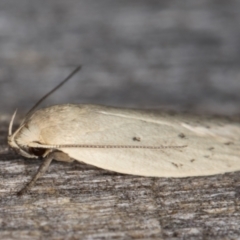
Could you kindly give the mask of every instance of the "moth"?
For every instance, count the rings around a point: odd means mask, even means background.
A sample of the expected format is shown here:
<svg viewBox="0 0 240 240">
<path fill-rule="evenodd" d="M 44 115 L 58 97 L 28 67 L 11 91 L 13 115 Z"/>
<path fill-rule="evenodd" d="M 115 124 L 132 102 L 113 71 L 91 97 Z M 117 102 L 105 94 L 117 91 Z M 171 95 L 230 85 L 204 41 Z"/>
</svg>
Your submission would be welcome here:
<svg viewBox="0 0 240 240">
<path fill-rule="evenodd" d="M 52 160 L 72 162 L 74 159 L 100 168 L 121 173 L 150 177 L 185 177 L 211 175 L 218 174 L 240 170 L 240 122 L 225 118 L 197 116 L 185 114 L 172 114 L 164 112 L 128 109 L 86 104 L 67 104 L 51 106 L 43 109 L 35 110 L 38 105 L 48 96 L 73 76 L 80 68 L 78 67 L 60 84 L 41 99 L 28 113 L 16 131 L 12 134 L 12 129 L 15 113 L 12 118 L 9 127 L 8 144 L 21 155 L 28 158 L 43 158 L 43 162 L 35 176 L 18 194 L 24 194 L 48 168 Z"/>
</svg>

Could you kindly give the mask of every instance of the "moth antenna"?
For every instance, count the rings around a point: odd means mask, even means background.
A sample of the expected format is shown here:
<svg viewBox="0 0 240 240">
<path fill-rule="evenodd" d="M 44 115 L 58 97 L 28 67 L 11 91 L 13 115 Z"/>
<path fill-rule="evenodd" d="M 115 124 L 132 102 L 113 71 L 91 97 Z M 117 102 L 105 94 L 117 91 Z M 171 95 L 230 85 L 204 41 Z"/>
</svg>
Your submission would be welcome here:
<svg viewBox="0 0 240 240">
<path fill-rule="evenodd" d="M 79 66 L 74 70 L 61 82 L 49 92 L 46 94 L 39 100 L 37 102 L 28 112 L 26 115 L 25 119 L 41 104 L 44 100 L 58 89 L 63 85 L 77 73 L 82 67 L 81 65 Z"/>
<path fill-rule="evenodd" d="M 12 134 L 12 129 L 13 123 L 17 112 L 17 108 L 12 116 L 9 126 L 8 133 L 9 136 L 13 135 Z"/>
</svg>

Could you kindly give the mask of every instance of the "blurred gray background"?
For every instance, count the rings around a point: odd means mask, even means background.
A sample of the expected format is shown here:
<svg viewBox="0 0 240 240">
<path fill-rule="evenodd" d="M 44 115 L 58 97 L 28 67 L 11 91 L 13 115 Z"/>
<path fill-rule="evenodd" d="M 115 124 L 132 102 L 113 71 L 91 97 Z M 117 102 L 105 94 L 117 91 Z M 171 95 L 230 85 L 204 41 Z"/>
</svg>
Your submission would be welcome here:
<svg viewBox="0 0 240 240">
<path fill-rule="evenodd" d="M 191 111 L 201 111 L 228 114 L 240 114 L 240 93 L 240 16 L 239 12 L 240 1 L 235 0 L 199 0 L 195 1 L 189 0 L 124 0 L 120 1 L 106 0 L 97 1 L 89 0 L 50 0 L 46 1 L 28 0 L 1 0 L 0 8 L 0 112 L 11 114 L 17 107 L 21 113 L 25 111 L 45 93 L 57 84 L 79 64 L 83 64 L 83 69 L 69 83 L 47 100 L 45 105 L 70 102 L 79 103 L 94 103 L 119 106 L 153 108 L 168 107 L 187 109 Z"/>
</svg>

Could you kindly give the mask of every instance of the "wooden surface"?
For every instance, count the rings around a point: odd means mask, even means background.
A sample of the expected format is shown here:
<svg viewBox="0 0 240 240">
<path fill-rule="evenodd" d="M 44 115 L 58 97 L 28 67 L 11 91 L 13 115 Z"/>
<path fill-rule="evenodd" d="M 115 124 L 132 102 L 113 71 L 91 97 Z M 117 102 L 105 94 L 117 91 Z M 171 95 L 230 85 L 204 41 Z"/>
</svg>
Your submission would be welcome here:
<svg viewBox="0 0 240 240">
<path fill-rule="evenodd" d="M 36 171 L 42 160 L 26 159 L 9 150 L 6 141 L 9 117 L 1 116 L 0 129 L 1 133 L 0 142 L 0 239 L 141 239 L 240 239 L 240 173 L 234 173 L 205 177 L 197 177 L 181 179 L 161 178 L 148 178 L 117 174 L 76 162 L 70 163 L 53 162 L 48 172 L 37 183 L 28 194 L 21 197 L 16 196 L 16 192 L 21 189 Z"/>
</svg>

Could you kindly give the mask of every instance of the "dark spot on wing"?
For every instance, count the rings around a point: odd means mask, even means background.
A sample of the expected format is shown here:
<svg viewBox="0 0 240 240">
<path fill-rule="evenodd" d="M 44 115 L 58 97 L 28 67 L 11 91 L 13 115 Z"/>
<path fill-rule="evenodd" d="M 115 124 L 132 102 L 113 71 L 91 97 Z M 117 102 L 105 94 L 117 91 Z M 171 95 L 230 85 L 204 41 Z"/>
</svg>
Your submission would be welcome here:
<svg viewBox="0 0 240 240">
<path fill-rule="evenodd" d="M 141 140 L 141 138 L 139 137 L 133 137 L 132 139 L 133 141 L 137 141 L 140 142 Z"/>
<path fill-rule="evenodd" d="M 214 147 L 210 147 L 211 148 L 207 149 L 211 151 L 214 150 Z"/>
<path fill-rule="evenodd" d="M 171 162 L 173 166 L 176 166 L 174 167 L 178 168 L 183 166 L 183 164 L 177 164 L 173 162 Z"/>
<path fill-rule="evenodd" d="M 233 145 L 235 143 L 231 142 L 227 142 L 223 144 L 227 145 Z"/>
<path fill-rule="evenodd" d="M 196 159 L 191 159 L 190 162 L 194 162 L 195 160 Z"/>
<path fill-rule="evenodd" d="M 181 133 L 179 135 L 178 134 L 179 138 L 183 138 L 181 139 L 186 138 L 185 134 Z"/>
<path fill-rule="evenodd" d="M 173 166 L 176 166 L 174 167 L 178 168 L 178 165 L 175 163 L 171 162 Z"/>
<path fill-rule="evenodd" d="M 211 156 L 208 155 L 204 155 L 204 158 L 209 158 Z"/>
</svg>

